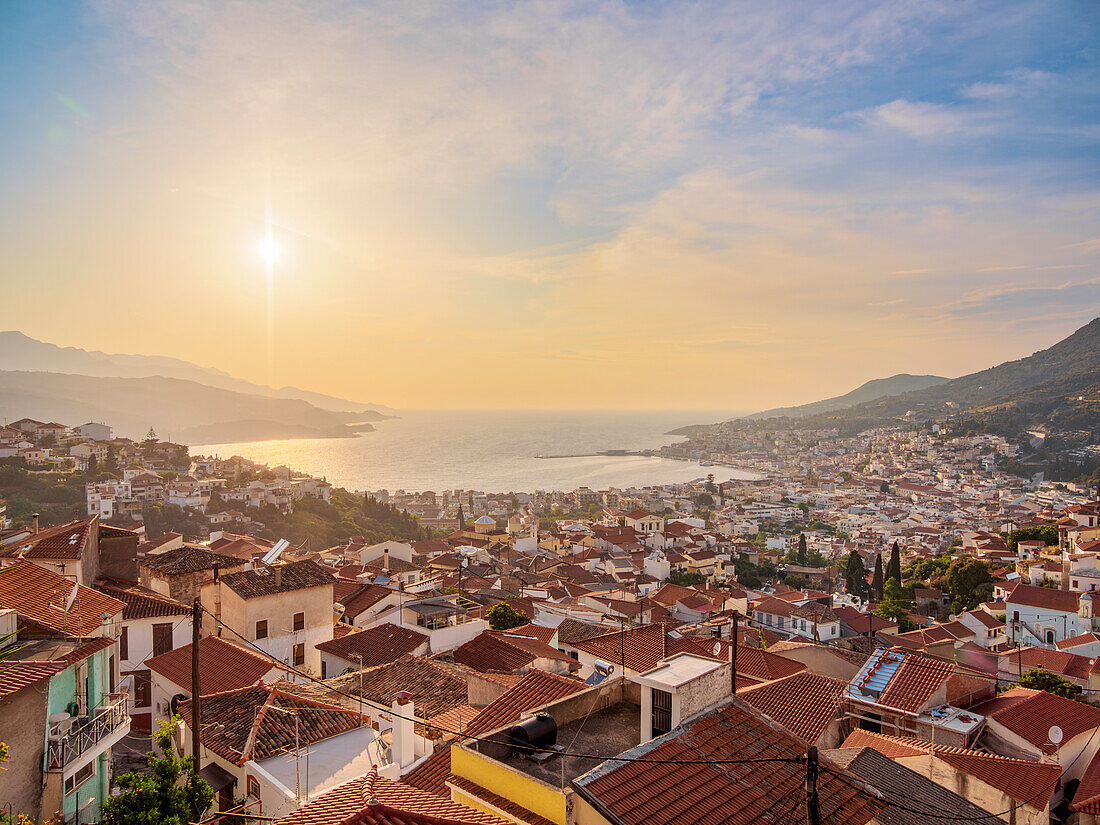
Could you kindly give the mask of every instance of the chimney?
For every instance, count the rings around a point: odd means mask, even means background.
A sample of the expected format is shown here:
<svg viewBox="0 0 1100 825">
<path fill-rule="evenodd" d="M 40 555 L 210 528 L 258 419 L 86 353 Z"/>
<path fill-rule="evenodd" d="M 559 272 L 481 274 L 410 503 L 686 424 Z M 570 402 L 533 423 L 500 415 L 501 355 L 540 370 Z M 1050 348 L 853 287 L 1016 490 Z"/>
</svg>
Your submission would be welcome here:
<svg viewBox="0 0 1100 825">
<path fill-rule="evenodd" d="M 390 560 L 389 558 L 390 554 L 389 547 L 385 547 L 383 553 L 383 570 L 389 570 L 390 564 Z"/>
<path fill-rule="evenodd" d="M 414 704 L 410 694 L 405 691 L 400 691 L 391 705 L 394 716 L 393 721 L 392 750 L 393 760 L 401 769 L 407 768 L 415 761 L 414 742 Z"/>
<path fill-rule="evenodd" d="M 32 534 L 36 536 L 39 532 L 39 513 L 32 513 Z"/>
</svg>

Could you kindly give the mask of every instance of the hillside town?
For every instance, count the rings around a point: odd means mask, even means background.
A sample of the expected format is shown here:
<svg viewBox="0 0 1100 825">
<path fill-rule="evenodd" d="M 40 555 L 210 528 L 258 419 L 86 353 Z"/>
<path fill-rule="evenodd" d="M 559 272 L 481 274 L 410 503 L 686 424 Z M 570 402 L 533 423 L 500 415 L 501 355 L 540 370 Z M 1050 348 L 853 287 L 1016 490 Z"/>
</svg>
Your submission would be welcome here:
<svg viewBox="0 0 1100 825">
<path fill-rule="evenodd" d="M 69 425 L 23 418 L 0 429 L 0 649 L 0 736 L 8 755 L 0 775 L 0 821 L 98 823 L 152 746 L 190 756 L 210 795 L 193 822 L 627 825 L 719 823 L 1093 823 L 1100 814 L 1100 605 L 1100 491 L 1016 474 L 1017 445 L 997 435 L 955 435 L 938 424 L 873 429 L 845 438 L 836 430 L 710 431 L 663 449 L 663 456 L 700 462 L 700 478 L 688 484 L 562 491 L 348 490 L 284 466 L 268 467 L 240 457 L 192 456 L 185 444 L 116 438 L 107 424 Z M 53 521 L 34 508 L 64 485 L 82 484 L 83 498 Z M 387 514 L 404 533 L 360 534 L 348 508 Z M 718 480 L 725 465 L 752 472 L 751 479 Z"/>
</svg>

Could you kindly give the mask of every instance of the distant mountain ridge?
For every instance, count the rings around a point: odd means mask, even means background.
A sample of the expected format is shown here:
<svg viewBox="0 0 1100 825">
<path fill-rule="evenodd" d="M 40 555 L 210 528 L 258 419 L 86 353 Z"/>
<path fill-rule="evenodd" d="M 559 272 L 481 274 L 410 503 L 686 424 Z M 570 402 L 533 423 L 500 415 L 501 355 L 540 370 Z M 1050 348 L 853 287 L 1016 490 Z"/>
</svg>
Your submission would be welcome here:
<svg viewBox="0 0 1100 825">
<path fill-rule="evenodd" d="M 7 370 L 59 373 L 103 377 L 138 378 L 157 376 L 186 380 L 234 392 L 305 401 L 321 409 L 338 412 L 393 411 L 383 405 L 353 401 L 293 387 L 272 388 L 235 377 L 221 370 L 202 366 L 172 357 L 108 353 L 61 346 L 31 338 L 20 331 L 0 331 L 0 365 Z"/>
<path fill-rule="evenodd" d="M 846 394 L 801 405 L 771 409 L 748 415 L 747 419 L 761 419 L 785 417 L 797 418 L 849 408 L 859 404 L 885 397 L 894 396 L 943 384 L 951 380 L 945 377 L 929 375 L 914 375 L 903 373 L 886 378 L 870 380 Z"/>
<path fill-rule="evenodd" d="M 161 438 L 189 444 L 293 438 L 348 437 L 374 428 L 362 420 L 375 412 L 336 412 L 322 409 L 300 399 L 275 398 L 236 392 L 181 379 L 152 376 L 133 378 L 104 377 L 46 372 L 0 370 L 0 415 L 5 420 L 26 417 L 75 425 L 93 420 L 108 423 L 120 437 L 142 438 L 151 426 Z"/>
<path fill-rule="evenodd" d="M 1029 427 L 1040 426 L 1076 434 L 1083 441 L 1094 443 L 1100 438 L 1100 320 L 1099 316 L 1054 345 L 1030 355 L 922 389 L 880 398 L 840 410 L 809 416 L 799 421 L 800 426 L 842 426 L 849 430 L 899 420 L 918 421 L 951 416 L 967 416 L 977 424 L 1006 433 L 1017 432 Z"/>
</svg>

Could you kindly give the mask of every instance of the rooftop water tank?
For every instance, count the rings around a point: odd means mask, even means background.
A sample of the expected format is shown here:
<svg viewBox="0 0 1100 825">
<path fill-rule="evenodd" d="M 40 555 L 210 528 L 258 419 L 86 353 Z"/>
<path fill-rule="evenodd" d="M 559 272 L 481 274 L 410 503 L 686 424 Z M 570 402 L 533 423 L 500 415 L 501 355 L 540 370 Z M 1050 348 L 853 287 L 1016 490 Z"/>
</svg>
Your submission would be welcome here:
<svg viewBox="0 0 1100 825">
<path fill-rule="evenodd" d="M 553 717 L 545 713 L 540 713 L 533 717 L 522 721 L 508 730 L 508 739 L 514 751 L 528 754 L 545 749 L 556 744 L 557 724 Z"/>
</svg>

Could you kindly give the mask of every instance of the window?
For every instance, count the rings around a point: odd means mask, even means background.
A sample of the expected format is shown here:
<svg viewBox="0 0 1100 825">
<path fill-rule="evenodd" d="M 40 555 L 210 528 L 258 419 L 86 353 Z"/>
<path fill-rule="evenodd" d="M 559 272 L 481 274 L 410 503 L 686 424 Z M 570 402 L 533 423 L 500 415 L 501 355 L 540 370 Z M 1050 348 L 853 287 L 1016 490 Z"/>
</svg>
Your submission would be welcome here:
<svg viewBox="0 0 1100 825">
<path fill-rule="evenodd" d="M 322 660 L 321 665 L 321 680 L 327 678 L 327 665 L 326 661 Z"/>
<path fill-rule="evenodd" d="M 77 771 L 65 781 L 64 786 L 66 795 L 71 793 L 78 788 L 95 775 L 95 768 L 96 760 L 93 760 Z"/>
<path fill-rule="evenodd" d="M 122 660 L 126 660 L 129 658 L 128 653 L 128 628 L 123 625 L 121 632 L 119 643 L 120 656 Z"/>
<path fill-rule="evenodd" d="M 108 660 L 108 675 L 109 693 L 117 693 L 116 665 L 115 657 L 111 655 Z"/>
<path fill-rule="evenodd" d="M 305 624 L 305 619 L 304 612 L 299 612 L 294 614 L 293 619 L 293 631 L 300 631 L 304 630 Z"/>
<path fill-rule="evenodd" d="M 247 794 L 250 798 L 258 799 L 260 796 L 260 788 L 258 780 L 255 776 L 248 775 L 246 780 Z"/>
<path fill-rule="evenodd" d="M 172 651 L 172 633 L 173 627 L 172 623 L 159 623 L 153 625 L 153 655 L 156 656 Z"/>
<path fill-rule="evenodd" d="M 1055 634 L 1054 630 L 1047 629 L 1046 634 L 1046 644 L 1055 644 Z"/>
<path fill-rule="evenodd" d="M 305 662 L 305 647 L 304 643 L 299 643 L 294 645 L 293 650 L 293 666 L 302 666 Z"/>
<path fill-rule="evenodd" d="M 255 638 L 258 640 L 268 638 L 268 624 L 267 620 L 256 621 L 255 634 Z"/>
<path fill-rule="evenodd" d="M 151 704 L 151 672 L 148 670 L 140 670 L 132 673 L 134 681 L 134 703 L 135 707 L 146 707 Z"/>
</svg>

